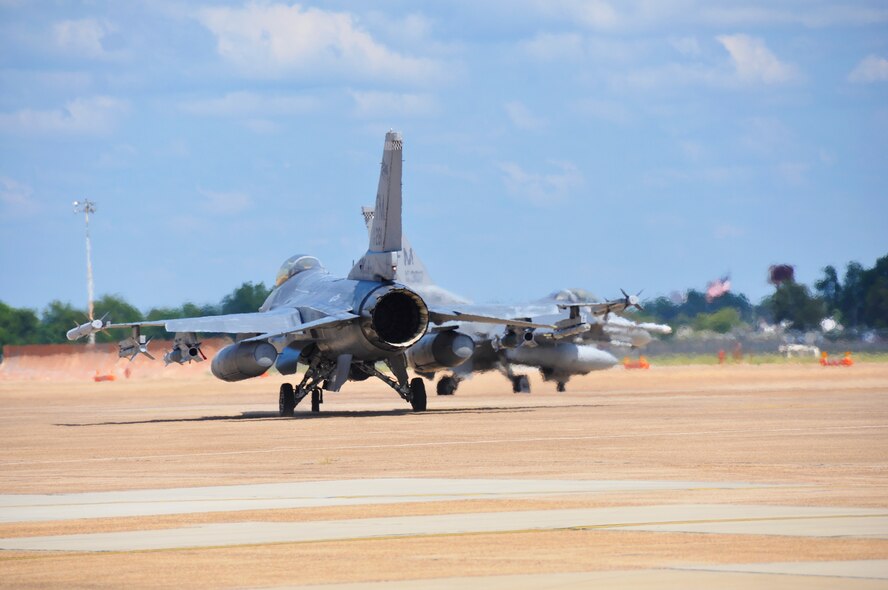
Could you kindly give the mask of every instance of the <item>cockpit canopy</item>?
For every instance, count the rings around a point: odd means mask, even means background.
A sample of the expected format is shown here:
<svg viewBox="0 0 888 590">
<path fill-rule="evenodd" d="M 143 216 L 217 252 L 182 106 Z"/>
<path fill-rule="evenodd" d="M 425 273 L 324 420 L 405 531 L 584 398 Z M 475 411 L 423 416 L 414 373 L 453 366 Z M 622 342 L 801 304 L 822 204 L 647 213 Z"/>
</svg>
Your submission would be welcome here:
<svg viewBox="0 0 888 590">
<path fill-rule="evenodd" d="M 276 277 L 275 286 L 279 287 L 290 278 L 300 273 L 310 269 L 323 268 L 323 266 L 317 258 L 309 255 L 297 254 L 287 259 L 281 266 Z"/>
</svg>

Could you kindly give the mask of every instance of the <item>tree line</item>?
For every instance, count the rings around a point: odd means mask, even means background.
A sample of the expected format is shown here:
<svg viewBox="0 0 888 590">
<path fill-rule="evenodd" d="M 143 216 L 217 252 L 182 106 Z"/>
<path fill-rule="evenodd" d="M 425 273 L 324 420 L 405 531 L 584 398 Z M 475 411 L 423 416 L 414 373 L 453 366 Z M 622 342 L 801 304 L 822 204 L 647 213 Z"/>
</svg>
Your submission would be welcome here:
<svg viewBox="0 0 888 590">
<path fill-rule="evenodd" d="M 689 290 L 679 303 L 665 297 L 660 297 L 645 303 L 644 318 L 676 326 L 689 326 L 697 330 L 710 330 L 721 333 L 726 333 L 740 326 L 752 325 L 761 320 L 773 324 L 787 321 L 791 329 L 803 331 L 819 329 L 821 320 L 830 317 L 853 333 L 869 329 L 888 330 L 888 254 L 876 261 L 872 268 L 866 268 L 856 262 L 848 263 L 842 280 L 833 265 L 822 268 L 822 277 L 815 282 L 812 289 L 806 285 L 789 280 L 777 285 L 773 293 L 765 297 L 757 304 L 751 303 L 745 295 L 728 293 L 711 301 L 701 291 Z"/>
<path fill-rule="evenodd" d="M 177 307 L 155 307 L 144 313 L 117 295 L 105 295 L 94 302 L 94 315 L 116 323 L 144 321 L 237 313 L 256 312 L 270 293 L 270 289 L 263 283 L 256 284 L 245 282 L 223 298 L 218 304 L 197 305 L 189 302 Z M 0 345 L 67 343 L 66 332 L 74 326 L 86 322 L 88 318 L 85 308 L 77 308 L 70 304 L 55 300 L 50 303 L 39 313 L 35 310 L 27 308 L 14 308 L 0 301 Z M 170 336 L 160 327 L 146 327 L 141 332 L 148 337 L 166 338 Z M 97 335 L 96 342 L 115 342 L 122 336 L 103 332 Z"/>
<path fill-rule="evenodd" d="M 888 255 L 877 260 L 873 268 L 865 268 L 857 262 L 848 263 L 842 279 L 833 265 L 822 268 L 822 277 L 815 282 L 812 289 L 805 285 L 791 281 L 780 283 L 771 294 L 755 305 L 743 294 L 728 293 L 711 301 L 701 291 L 689 290 L 681 302 L 675 302 L 665 296 L 644 302 L 645 311 L 633 316 L 637 319 L 726 333 L 742 325 L 752 325 L 761 320 L 771 323 L 788 322 L 792 329 L 803 330 L 818 329 L 822 318 L 831 317 L 853 332 L 869 329 L 888 329 Z M 118 295 L 106 295 L 95 301 L 95 316 L 119 323 L 188 317 L 253 312 L 259 308 L 271 291 L 264 283 L 245 282 L 215 304 L 201 305 L 186 303 L 178 307 L 155 307 L 144 314 Z M 8 344 L 66 343 L 65 334 L 70 328 L 87 320 L 86 310 L 55 300 L 40 313 L 30 308 L 13 308 L 0 301 L 0 346 Z M 169 337 L 161 327 L 143 329 L 145 336 L 163 338 Z M 119 340 L 120 335 L 101 333 L 96 336 L 99 343 Z"/>
</svg>

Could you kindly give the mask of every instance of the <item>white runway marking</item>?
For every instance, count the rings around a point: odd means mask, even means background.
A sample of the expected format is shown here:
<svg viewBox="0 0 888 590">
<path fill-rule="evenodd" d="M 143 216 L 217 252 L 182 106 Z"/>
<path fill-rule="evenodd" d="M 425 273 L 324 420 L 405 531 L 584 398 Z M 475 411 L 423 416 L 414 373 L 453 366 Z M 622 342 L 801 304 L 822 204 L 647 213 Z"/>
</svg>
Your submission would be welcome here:
<svg viewBox="0 0 888 590">
<path fill-rule="evenodd" d="M 440 515 L 301 522 L 246 522 L 209 524 L 169 529 L 0 539 L 0 549 L 12 550 L 63 551 L 132 551 L 346 540 L 411 536 L 491 533 L 580 528 L 593 528 L 605 530 L 662 530 L 658 527 L 686 523 L 691 532 L 715 533 L 724 522 L 743 521 L 753 524 L 746 533 L 832 537 L 845 535 L 881 538 L 888 538 L 888 513 L 867 509 L 795 507 L 715 504 L 711 505 L 673 505 Z"/>
<path fill-rule="evenodd" d="M 825 576 L 849 578 L 860 578 L 888 580 L 888 560 L 849 560 L 847 561 L 817 561 L 729 564 L 690 566 L 673 568 L 683 570 L 729 572 L 761 573 L 770 574 L 818 576 Z"/>
<path fill-rule="evenodd" d="M 588 480 L 438 479 L 416 478 L 392 478 L 388 479 L 363 479 L 185 488 L 43 495 L 0 495 L 0 522 L 28 522 L 113 517 L 126 517 L 175 514 L 376 504 L 383 504 L 477 499 L 500 499 L 552 495 L 630 491 L 751 488 L 764 486 L 749 483 L 715 482 Z"/>
<path fill-rule="evenodd" d="M 742 573 L 732 570 L 697 570 L 689 568 L 597 571 L 590 572 L 510 575 L 351 583 L 290 586 L 277 587 L 269 590 L 412 590 L 419 588 L 426 590 L 450 590 L 454 588 L 483 588 L 487 590 L 585 590 L 591 588 L 630 588 L 634 590 L 686 590 L 690 588 L 717 588 L 721 590 L 746 590 L 750 588 L 781 588 L 799 590 L 884 588 L 885 576 L 861 578 L 855 575 L 855 568 L 862 566 L 864 573 L 884 566 L 885 562 L 848 561 L 844 562 L 806 562 L 795 564 L 802 573 L 787 571 L 760 573 Z M 824 563 L 829 568 L 834 568 L 835 574 L 816 573 L 818 563 Z M 765 566 L 782 564 L 760 564 Z"/>
<path fill-rule="evenodd" d="M 303 453 L 326 452 L 341 450 L 386 449 L 511 444 L 566 441 L 654 438 L 663 438 L 722 435 L 741 435 L 747 437 L 760 437 L 767 434 L 803 435 L 813 433 L 841 432 L 855 430 L 888 429 L 888 425 L 860 425 L 858 426 L 833 426 L 809 428 L 733 429 L 702 431 L 642 432 L 602 435 L 560 436 L 548 437 L 544 436 L 490 439 L 400 443 L 386 443 L 359 445 L 347 445 L 312 447 L 300 446 L 278 446 L 264 449 L 187 453 L 159 454 L 135 456 L 116 456 L 73 459 L 25 460 L 0 462 L 0 467 L 30 465 L 87 463 L 125 461 L 166 460 L 180 458 L 206 457 L 295 452 Z"/>
</svg>

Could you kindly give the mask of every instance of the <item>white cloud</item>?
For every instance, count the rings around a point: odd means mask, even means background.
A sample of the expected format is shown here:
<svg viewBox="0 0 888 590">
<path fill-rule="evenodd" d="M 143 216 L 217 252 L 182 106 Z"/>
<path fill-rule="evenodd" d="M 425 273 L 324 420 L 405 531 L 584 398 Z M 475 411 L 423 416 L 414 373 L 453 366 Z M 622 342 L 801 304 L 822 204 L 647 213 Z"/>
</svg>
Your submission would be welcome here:
<svg viewBox="0 0 888 590">
<path fill-rule="evenodd" d="M 808 3 L 793 10 L 748 5 L 731 7 L 713 6 L 709 3 L 705 4 L 687 12 L 696 16 L 697 21 L 711 25 L 729 27 L 757 25 L 801 25 L 812 28 L 831 27 L 843 25 L 864 26 L 888 22 L 888 10 L 847 5 L 850 3 L 820 4 Z"/>
<path fill-rule="evenodd" d="M 99 156 L 96 162 L 98 166 L 105 168 L 116 168 L 128 166 L 135 160 L 138 155 L 138 151 L 134 146 L 127 144 L 118 144 L 111 147 Z"/>
<path fill-rule="evenodd" d="M 10 178 L 6 177 L 0 176 L 0 210 L 6 215 L 13 217 L 19 217 L 31 215 L 39 211 L 41 206 L 33 199 L 33 189 L 29 186 L 18 182 Z"/>
<path fill-rule="evenodd" d="M 521 199 L 540 205 L 561 202 L 566 198 L 571 190 L 581 185 L 584 179 L 582 174 L 573 163 L 567 162 L 550 161 L 551 166 L 556 170 L 545 174 L 537 174 L 527 172 L 517 164 L 512 162 L 503 162 L 499 166 L 504 175 L 503 180 L 507 190 L 510 194 Z"/>
<path fill-rule="evenodd" d="M 643 181 L 648 185 L 663 188 L 673 187 L 688 184 L 698 185 L 702 182 L 717 184 L 735 183 L 749 176 L 749 169 L 741 166 L 733 165 L 729 166 L 706 166 L 702 167 L 692 166 L 684 168 L 661 168 L 649 170 L 642 174 Z"/>
<path fill-rule="evenodd" d="M 862 60 L 848 75 L 848 80 L 855 83 L 868 83 L 884 81 L 888 81 L 888 59 L 883 58 L 875 55 L 869 55 Z"/>
<path fill-rule="evenodd" d="M 680 149 L 687 159 L 694 161 L 698 161 L 704 158 L 708 152 L 702 143 L 692 140 L 682 140 L 677 143 Z"/>
<path fill-rule="evenodd" d="M 795 81 L 799 76 L 797 69 L 794 65 L 782 62 L 768 49 L 763 40 L 743 34 L 734 35 L 723 35 L 716 38 L 730 54 L 737 75 L 740 81 L 753 83 L 760 82 L 771 84 L 777 84 Z"/>
<path fill-rule="evenodd" d="M 808 172 L 810 168 L 809 164 L 802 162 L 781 162 L 776 167 L 776 171 L 779 177 L 785 182 L 792 185 L 802 185 L 806 183 Z"/>
<path fill-rule="evenodd" d="M 202 189 L 198 189 L 203 198 L 202 204 L 203 208 L 213 213 L 224 215 L 231 215 L 240 213 L 252 207 L 253 202 L 250 196 L 245 193 L 239 192 L 220 192 Z"/>
<path fill-rule="evenodd" d="M 544 62 L 569 61 L 586 61 L 612 65 L 616 62 L 630 62 L 636 59 L 646 50 L 647 42 L 634 39 L 629 41 L 600 35 L 584 35 L 576 33 L 550 33 L 542 32 L 529 39 L 519 43 L 519 49 L 533 59 Z"/>
<path fill-rule="evenodd" d="M 714 237 L 718 239 L 730 239 L 743 237 L 746 233 L 744 229 L 730 224 L 720 224 L 715 227 L 713 231 Z"/>
<path fill-rule="evenodd" d="M 794 148 L 794 135 L 791 129 L 779 119 L 771 117 L 752 117 L 744 121 L 744 131 L 740 141 L 745 148 L 752 152 L 770 159 L 777 155 L 785 153 Z"/>
<path fill-rule="evenodd" d="M 273 121 L 265 119 L 258 119 L 254 118 L 243 121 L 243 125 L 252 132 L 259 134 L 273 134 L 279 132 L 282 127 Z"/>
<path fill-rule="evenodd" d="M 367 118 L 384 117 L 418 117 L 433 116 L 439 112 L 439 106 L 435 97 L 429 94 L 398 93 L 371 91 L 349 91 L 355 103 L 354 114 L 359 117 Z"/>
<path fill-rule="evenodd" d="M 574 60 L 582 58 L 585 52 L 584 47 L 583 37 L 575 33 L 539 33 L 531 39 L 521 43 L 522 50 L 530 56 L 541 61 L 552 61 L 565 59 Z"/>
<path fill-rule="evenodd" d="M 670 38 L 669 41 L 670 45 L 678 52 L 686 56 L 698 56 L 702 52 L 698 41 L 696 37 L 680 37 L 678 38 Z"/>
<path fill-rule="evenodd" d="M 181 105 L 182 110 L 193 114 L 213 116 L 242 116 L 253 115 L 266 116 L 303 114 L 315 109 L 319 104 L 314 97 L 295 95 L 264 95 L 245 91 L 243 92 L 232 92 L 220 97 L 200 100 L 187 101 Z"/>
<path fill-rule="evenodd" d="M 704 85 L 718 87 L 752 86 L 758 84 L 775 84 L 787 83 L 799 80 L 801 76 L 796 66 L 781 61 L 772 53 L 761 39 L 742 34 L 716 36 L 717 40 L 729 54 L 730 61 L 715 65 L 702 61 L 671 63 L 656 67 L 639 69 L 618 74 L 613 78 L 617 85 L 646 90 L 650 89 L 681 86 Z"/>
<path fill-rule="evenodd" d="M 632 115 L 629 109 L 621 102 L 596 99 L 583 99 L 575 104 L 576 110 L 581 114 L 612 123 L 624 124 L 629 123 L 632 119 Z"/>
<path fill-rule="evenodd" d="M 588 28 L 601 29 L 610 29 L 619 24 L 620 18 L 616 10 L 607 2 L 600 0 L 537 0 L 533 3 L 537 13 L 544 16 L 575 23 Z"/>
<path fill-rule="evenodd" d="M 668 87 L 701 85 L 720 86 L 729 84 L 731 76 L 716 68 L 697 63 L 670 63 L 659 67 L 645 68 L 618 74 L 614 79 L 618 86 L 626 86 L 637 89 L 645 90 Z"/>
<path fill-rule="evenodd" d="M 527 130 L 537 130 L 543 128 L 546 124 L 546 120 L 540 117 L 535 116 L 523 103 L 516 101 L 505 103 L 504 107 L 509 118 L 516 127 Z"/>
<path fill-rule="evenodd" d="M 52 29 L 53 39 L 58 48 L 68 54 L 91 58 L 105 58 L 112 57 L 112 53 L 108 52 L 103 43 L 107 35 L 114 31 L 114 27 L 107 22 L 94 19 L 63 20 L 54 24 Z"/>
<path fill-rule="evenodd" d="M 385 47 L 359 26 L 353 14 L 282 4 L 251 3 L 242 8 L 207 8 L 200 12 L 199 19 L 216 37 L 218 54 L 249 76 L 266 77 L 284 77 L 288 75 L 315 75 L 321 77 L 356 76 L 371 79 L 422 81 L 434 80 L 440 72 L 440 67 L 432 60 L 402 55 Z"/>
<path fill-rule="evenodd" d="M 110 134 L 116 127 L 119 120 L 128 110 L 129 106 L 126 101 L 106 96 L 97 96 L 88 98 L 80 98 L 67 102 L 63 108 L 50 110 L 23 109 L 12 113 L 0 113 L 0 132 L 28 135 L 74 135 L 97 136 Z"/>
</svg>

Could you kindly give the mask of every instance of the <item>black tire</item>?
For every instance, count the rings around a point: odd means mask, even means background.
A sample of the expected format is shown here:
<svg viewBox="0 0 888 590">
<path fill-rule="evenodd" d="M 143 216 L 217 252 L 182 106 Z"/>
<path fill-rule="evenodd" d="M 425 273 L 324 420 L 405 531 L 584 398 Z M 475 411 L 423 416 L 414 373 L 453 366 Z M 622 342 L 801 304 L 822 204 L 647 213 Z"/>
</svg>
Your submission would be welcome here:
<svg viewBox="0 0 888 590">
<path fill-rule="evenodd" d="M 294 416 L 294 411 L 296 403 L 294 389 L 292 385 L 288 383 L 285 383 L 280 386 L 279 399 L 279 415 L 282 417 L 290 417 Z"/>
<path fill-rule="evenodd" d="M 427 398 L 424 381 L 420 378 L 415 378 L 410 381 L 411 405 L 415 412 L 421 412 L 426 410 L 427 406 Z"/>
<path fill-rule="evenodd" d="M 565 382 L 558 381 L 557 384 L 556 388 L 557 392 L 562 393 L 566 391 L 566 386 Z"/>
<path fill-rule="evenodd" d="M 458 382 L 454 378 L 447 376 L 441 378 L 437 384 L 436 389 L 437 395 L 442 396 L 453 395 L 457 388 Z"/>
<path fill-rule="evenodd" d="M 317 388 L 313 388 L 311 392 L 311 413 L 320 413 L 320 405 L 322 402 L 322 398 L 321 389 Z"/>
<path fill-rule="evenodd" d="M 530 393 L 530 385 L 528 377 L 525 375 L 520 375 L 513 377 L 513 393 Z"/>
</svg>

